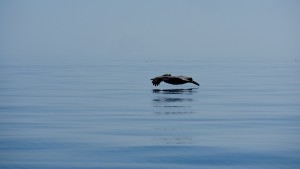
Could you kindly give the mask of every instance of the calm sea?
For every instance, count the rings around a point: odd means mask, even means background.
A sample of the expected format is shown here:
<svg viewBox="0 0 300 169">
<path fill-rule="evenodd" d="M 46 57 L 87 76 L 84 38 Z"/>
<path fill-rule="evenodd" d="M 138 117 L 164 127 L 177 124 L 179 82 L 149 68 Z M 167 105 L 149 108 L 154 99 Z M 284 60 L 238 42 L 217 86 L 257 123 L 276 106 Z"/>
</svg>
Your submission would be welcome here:
<svg viewBox="0 0 300 169">
<path fill-rule="evenodd" d="M 166 62 L 152 61 L 137 61 L 109 62 L 90 65 L 1 65 L 0 70 L 0 169 L 168 169 L 242 169 L 246 168 L 265 169 L 296 169 L 300 167 L 300 63 L 297 59 L 284 61 L 239 61 L 235 62 L 225 61 L 170 61 Z M 178 86 L 163 84 L 157 87 L 152 86 L 150 78 L 167 73 L 192 76 L 200 85 L 187 84 Z"/>
</svg>

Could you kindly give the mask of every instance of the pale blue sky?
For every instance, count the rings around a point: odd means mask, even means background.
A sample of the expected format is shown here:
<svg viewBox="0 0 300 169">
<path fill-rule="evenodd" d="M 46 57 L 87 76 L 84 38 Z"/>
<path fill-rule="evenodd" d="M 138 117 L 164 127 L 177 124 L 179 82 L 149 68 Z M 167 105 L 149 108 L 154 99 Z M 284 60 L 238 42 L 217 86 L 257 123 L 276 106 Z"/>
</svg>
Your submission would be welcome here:
<svg viewBox="0 0 300 169">
<path fill-rule="evenodd" d="M 300 57 L 300 0 L 250 0 L 246 1 L 240 0 L 183 0 L 179 1 L 173 0 L 118 0 L 95 1 L 39 0 L 0 0 L 0 52 L 1 62 L 9 64 L 26 63 L 40 64 L 47 63 L 92 63 L 110 60 L 121 60 L 125 59 L 134 60 L 183 59 L 192 60 L 237 58 L 242 59 L 253 58 L 257 59 L 262 58 L 285 58 L 292 59 Z"/>
</svg>

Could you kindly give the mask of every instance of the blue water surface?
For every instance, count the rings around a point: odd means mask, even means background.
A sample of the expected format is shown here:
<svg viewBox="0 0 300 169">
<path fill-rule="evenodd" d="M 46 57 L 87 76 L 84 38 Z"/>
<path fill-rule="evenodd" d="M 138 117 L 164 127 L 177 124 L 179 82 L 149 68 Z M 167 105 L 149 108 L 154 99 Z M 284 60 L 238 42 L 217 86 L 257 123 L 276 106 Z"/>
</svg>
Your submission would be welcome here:
<svg viewBox="0 0 300 169">
<path fill-rule="evenodd" d="M 293 169 L 300 168 L 300 75 L 300 62 L 291 60 L 281 61 L 196 61 L 140 61 L 110 62 L 96 63 L 92 65 L 73 64 L 69 65 L 1 65 L 0 72 L 0 169 L 7 169 L 159 169 L 196 169 L 200 168 L 215 169 L 253 168 L 276 169 Z M 190 75 L 200 86 L 189 84 L 174 86 L 163 83 L 157 87 L 152 86 L 150 78 L 167 73 L 175 75 Z"/>
</svg>

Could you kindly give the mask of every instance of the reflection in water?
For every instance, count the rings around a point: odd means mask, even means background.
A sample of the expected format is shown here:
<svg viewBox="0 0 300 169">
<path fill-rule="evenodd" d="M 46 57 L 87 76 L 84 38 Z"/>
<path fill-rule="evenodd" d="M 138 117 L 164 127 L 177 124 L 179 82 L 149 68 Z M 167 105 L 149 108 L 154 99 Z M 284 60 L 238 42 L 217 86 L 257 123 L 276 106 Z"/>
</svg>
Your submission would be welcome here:
<svg viewBox="0 0 300 169">
<path fill-rule="evenodd" d="M 158 97 L 152 100 L 155 102 L 162 102 L 160 103 L 165 102 L 165 103 L 178 102 L 183 102 L 187 101 L 188 102 L 192 102 L 193 100 L 194 99 L 184 98 L 178 98 L 162 97 Z M 172 106 L 175 107 L 183 107 L 181 106 Z M 168 107 L 170 107 L 169 105 Z"/>
<path fill-rule="evenodd" d="M 193 99 L 191 95 L 192 95 L 197 92 L 196 88 L 191 88 L 189 89 L 153 89 L 153 93 L 156 94 L 157 97 L 154 98 L 153 101 L 155 104 L 159 104 L 164 105 L 161 107 L 187 107 L 181 104 L 183 104 L 186 102 L 193 102 Z M 171 103 L 179 103 L 175 105 L 168 105 Z M 173 95 L 168 95 L 171 94 Z M 180 106 L 179 104 L 180 102 Z M 186 97 L 187 96 L 189 97 Z"/>
<path fill-rule="evenodd" d="M 180 112 L 181 111 L 177 112 L 172 111 L 170 112 L 155 112 L 155 114 L 160 115 L 179 115 L 186 114 L 190 114 L 195 113 L 191 111 L 191 112 L 182 111 Z"/>
<path fill-rule="evenodd" d="M 197 88 L 191 88 L 189 89 L 153 89 L 154 98 L 152 100 L 155 115 L 166 116 L 178 116 L 176 115 L 188 116 L 194 113 L 193 108 L 194 97 L 193 94 L 197 93 Z M 193 144 L 193 138 L 188 136 L 184 133 L 180 133 L 179 130 L 181 130 L 174 127 L 172 127 L 167 130 L 163 129 L 157 129 L 161 131 L 159 132 L 164 132 L 164 136 L 159 138 L 159 141 L 169 145 L 180 144 Z M 174 133 L 176 133 L 179 135 L 174 135 Z M 186 135 L 183 137 L 181 135 Z"/>
<path fill-rule="evenodd" d="M 190 95 L 191 95 L 197 92 L 196 88 L 190 88 L 188 89 L 153 89 L 153 93 L 155 94 L 159 94 L 155 99 L 154 97 L 153 102 L 164 104 L 166 104 L 162 107 L 184 107 L 186 106 L 178 105 L 171 105 L 173 106 L 167 105 L 167 103 L 178 102 L 192 102 L 193 100 L 191 97 L 187 98 L 183 96 Z M 177 97 L 172 97 L 168 94 L 172 94 L 172 96 L 176 96 Z"/>
<path fill-rule="evenodd" d="M 190 137 L 182 137 L 172 136 L 170 137 L 161 137 L 160 140 L 165 143 L 169 145 L 173 145 L 175 144 L 180 145 L 184 145 L 193 144 L 193 139 Z"/>
<path fill-rule="evenodd" d="M 187 89 L 153 89 L 153 93 L 157 93 L 170 94 L 190 94 L 195 93 L 197 88 L 191 88 Z"/>
<path fill-rule="evenodd" d="M 152 100 L 153 102 L 153 106 L 157 108 L 160 107 L 159 112 L 170 112 L 167 114 L 178 114 L 178 112 L 189 112 L 191 111 L 187 109 L 187 107 L 191 107 L 191 103 L 195 100 L 193 98 L 193 94 L 197 92 L 196 88 L 191 88 L 187 89 L 153 89 L 153 93 L 154 93 L 156 97 Z"/>
</svg>

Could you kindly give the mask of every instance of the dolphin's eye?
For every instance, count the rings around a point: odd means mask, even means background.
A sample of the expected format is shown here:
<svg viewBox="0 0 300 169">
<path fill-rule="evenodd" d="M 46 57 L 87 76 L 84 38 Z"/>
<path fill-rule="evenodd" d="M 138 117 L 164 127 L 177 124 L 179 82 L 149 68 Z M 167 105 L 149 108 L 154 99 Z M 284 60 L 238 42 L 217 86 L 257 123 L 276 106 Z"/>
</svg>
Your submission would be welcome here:
<svg viewBox="0 0 300 169">
<path fill-rule="evenodd" d="M 193 80 L 190 76 L 190 78 L 187 79 L 191 81 Z"/>
</svg>

